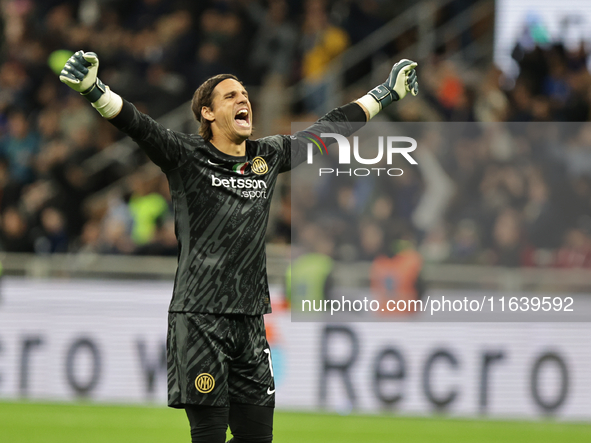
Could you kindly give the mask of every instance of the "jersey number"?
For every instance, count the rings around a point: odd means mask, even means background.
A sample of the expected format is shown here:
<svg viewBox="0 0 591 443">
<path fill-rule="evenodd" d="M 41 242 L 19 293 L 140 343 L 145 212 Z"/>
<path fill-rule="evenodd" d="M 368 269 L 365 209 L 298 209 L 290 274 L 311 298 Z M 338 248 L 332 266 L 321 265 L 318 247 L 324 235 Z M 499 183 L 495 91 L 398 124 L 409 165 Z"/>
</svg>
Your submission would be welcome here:
<svg viewBox="0 0 591 443">
<path fill-rule="evenodd" d="M 271 375 L 274 379 L 273 368 L 271 357 L 271 354 L 270 349 L 264 349 L 264 352 L 267 354 L 268 358 L 269 366 L 271 374 Z"/>
</svg>

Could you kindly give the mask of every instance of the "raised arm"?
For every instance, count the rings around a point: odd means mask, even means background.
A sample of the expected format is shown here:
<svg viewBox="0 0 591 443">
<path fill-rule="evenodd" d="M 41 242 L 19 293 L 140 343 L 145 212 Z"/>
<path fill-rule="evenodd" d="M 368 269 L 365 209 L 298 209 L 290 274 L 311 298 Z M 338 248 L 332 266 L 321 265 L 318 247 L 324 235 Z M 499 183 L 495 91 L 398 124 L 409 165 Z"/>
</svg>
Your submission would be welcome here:
<svg viewBox="0 0 591 443">
<path fill-rule="evenodd" d="M 165 128 L 150 117 L 140 112 L 131 104 L 112 91 L 97 76 L 99 61 L 96 53 L 78 51 L 68 60 L 60 74 L 60 80 L 87 99 L 97 111 L 119 129 L 134 139 L 151 160 L 165 171 L 172 169 L 182 164 L 187 156 L 185 145 L 179 139 L 179 135 Z"/>
<path fill-rule="evenodd" d="M 296 132 L 293 136 L 283 138 L 283 147 L 285 155 L 283 171 L 289 170 L 306 160 L 309 142 L 316 144 L 320 149 L 313 149 L 314 154 L 334 142 L 334 138 L 323 139 L 321 134 L 334 133 L 348 137 L 360 128 L 384 108 L 393 102 L 401 100 L 409 92 L 415 97 L 418 93 L 418 82 L 415 70 L 417 63 L 404 58 L 394 65 L 388 77 L 384 83 L 374 88 L 358 100 L 330 111 L 305 130 Z"/>
</svg>

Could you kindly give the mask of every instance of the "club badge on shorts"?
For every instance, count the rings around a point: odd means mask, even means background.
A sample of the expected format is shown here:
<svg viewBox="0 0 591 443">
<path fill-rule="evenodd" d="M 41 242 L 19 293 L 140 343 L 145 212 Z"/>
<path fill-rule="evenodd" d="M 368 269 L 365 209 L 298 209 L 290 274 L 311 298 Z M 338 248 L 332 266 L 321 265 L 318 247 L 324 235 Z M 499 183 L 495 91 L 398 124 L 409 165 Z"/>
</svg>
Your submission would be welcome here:
<svg viewBox="0 0 591 443">
<path fill-rule="evenodd" d="M 201 393 L 209 393 L 214 389 L 215 385 L 215 380 L 213 376 L 207 373 L 201 373 L 196 377 L 195 384 L 196 389 Z"/>
</svg>

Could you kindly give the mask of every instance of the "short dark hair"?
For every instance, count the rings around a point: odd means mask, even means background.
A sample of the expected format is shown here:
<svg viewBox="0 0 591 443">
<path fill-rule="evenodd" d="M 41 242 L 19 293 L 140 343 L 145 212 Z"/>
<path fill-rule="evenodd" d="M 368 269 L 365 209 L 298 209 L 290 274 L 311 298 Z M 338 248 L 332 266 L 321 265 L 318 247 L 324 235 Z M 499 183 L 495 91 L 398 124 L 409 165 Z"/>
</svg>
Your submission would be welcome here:
<svg viewBox="0 0 591 443">
<path fill-rule="evenodd" d="M 221 82 L 227 79 L 233 79 L 242 84 L 238 78 L 231 74 L 219 74 L 208 79 L 200 86 L 196 90 L 193 97 L 191 107 L 193 113 L 196 119 L 200 124 L 199 133 L 206 142 L 213 138 L 213 134 L 211 128 L 211 122 L 203 117 L 201 111 L 202 107 L 212 107 L 213 97 L 213 92 L 216 86 Z"/>
</svg>

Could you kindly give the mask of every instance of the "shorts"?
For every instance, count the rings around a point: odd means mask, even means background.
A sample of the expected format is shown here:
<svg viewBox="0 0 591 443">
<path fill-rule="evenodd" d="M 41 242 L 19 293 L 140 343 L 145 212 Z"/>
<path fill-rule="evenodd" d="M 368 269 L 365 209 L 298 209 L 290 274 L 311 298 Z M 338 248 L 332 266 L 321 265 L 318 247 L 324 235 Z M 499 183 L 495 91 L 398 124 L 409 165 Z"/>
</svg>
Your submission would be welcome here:
<svg viewBox="0 0 591 443">
<path fill-rule="evenodd" d="M 168 405 L 177 408 L 183 408 L 187 405 L 197 405 L 229 407 L 231 403 L 239 403 L 275 407 L 275 390 L 270 349 L 266 337 L 263 315 L 252 316 L 246 315 L 194 313 L 169 313 L 169 319 L 167 342 L 168 382 Z"/>
</svg>

